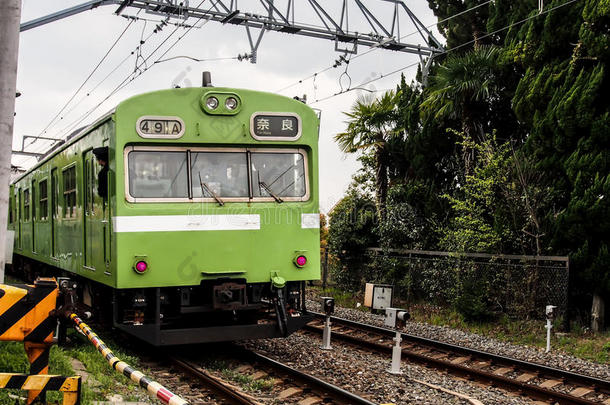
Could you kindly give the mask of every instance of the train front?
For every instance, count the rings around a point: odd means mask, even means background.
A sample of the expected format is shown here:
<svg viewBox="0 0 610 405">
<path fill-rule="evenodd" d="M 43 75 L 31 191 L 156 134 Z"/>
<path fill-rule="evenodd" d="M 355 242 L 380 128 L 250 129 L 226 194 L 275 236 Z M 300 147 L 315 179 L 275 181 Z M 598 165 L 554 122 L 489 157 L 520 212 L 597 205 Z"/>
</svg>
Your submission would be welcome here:
<svg viewBox="0 0 610 405">
<path fill-rule="evenodd" d="M 156 345 L 168 345 L 287 336 L 310 320 L 305 308 L 305 281 L 320 279 L 318 187 L 318 118 L 313 110 L 300 101 L 268 93 L 224 88 L 204 87 L 160 91 L 131 98 L 116 107 L 116 141 L 110 145 L 110 154 L 114 156 L 114 176 L 115 206 L 111 207 L 116 266 L 116 289 L 114 293 L 114 326 Z"/>
</svg>

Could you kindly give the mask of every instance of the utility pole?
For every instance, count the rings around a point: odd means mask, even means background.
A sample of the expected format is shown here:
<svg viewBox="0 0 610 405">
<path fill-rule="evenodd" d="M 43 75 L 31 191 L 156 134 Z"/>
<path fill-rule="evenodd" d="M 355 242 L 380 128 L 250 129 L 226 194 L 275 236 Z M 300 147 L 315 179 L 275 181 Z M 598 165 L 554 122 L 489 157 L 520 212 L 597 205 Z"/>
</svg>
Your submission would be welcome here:
<svg viewBox="0 0 610 405">
<path fill-rule="evenodd" d="M 8 211 L 9 201 L 9 185 L 11 169 L 11 161 L 16 89 L 16 85 L 21 9 L 21 0 L 0 0 L 0 7 L 0 283 L 4 283 L 4 278 Z"/>
</svg>

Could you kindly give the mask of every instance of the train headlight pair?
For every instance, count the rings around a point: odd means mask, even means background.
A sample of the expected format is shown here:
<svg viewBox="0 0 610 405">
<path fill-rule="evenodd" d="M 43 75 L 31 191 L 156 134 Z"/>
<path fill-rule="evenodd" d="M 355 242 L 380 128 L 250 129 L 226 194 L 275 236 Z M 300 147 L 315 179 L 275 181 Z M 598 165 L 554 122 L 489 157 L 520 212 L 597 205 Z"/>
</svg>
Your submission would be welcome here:
<svg viewBox="0 0 610 405">
<path fill-rule="evenodd" d="M 219 103 L 218 98 L 212 96 L 206 99 L 206 105 L 210 110 L 214 110 L 218 107 Z M 228 97 L 225 101 L 225 106 L 227 109 L 232 111 L 236 109 L 238 105 L 238 101 L 234 98 L 232 97 Z"/>
<path fill-rule="evenodd" d="M 238 113 L 241 108 L 241 102 L 239 98 L 236 94 L 215 91 L 206 93 L 200 100 L 201 106 L 204 111 L 210 114 L 227 115 L 232 115 Z"/>
</svg>

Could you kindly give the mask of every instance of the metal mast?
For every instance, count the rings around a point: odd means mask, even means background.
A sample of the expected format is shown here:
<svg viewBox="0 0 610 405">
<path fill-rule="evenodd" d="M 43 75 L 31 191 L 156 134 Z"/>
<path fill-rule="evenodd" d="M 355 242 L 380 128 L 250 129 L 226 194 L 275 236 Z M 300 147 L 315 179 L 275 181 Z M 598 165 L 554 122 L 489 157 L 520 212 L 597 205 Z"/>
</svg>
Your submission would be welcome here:
<svg viewBox="0 0 610 405">
<path fill-rule="evenodd" d="M 430 57 L 443 52 L 443 46 L 423 24 L 402 0 L 342 0 L 322 3 L 318 0 L 265 0 L 242 2 L 238 8 L 238 0 L 212 0 L 201 3 L 201 7 L 191 7 L 188 0 L 94 0 L 21 24 L 21 32 L 44 24 L 104 5 L 119 5 L 115 12 L 118 16 L 130 8 L 143 10 L 147 13 L 184 20 L 191 18 L 213 21 L 245 27 L 251 49 L 251 62 L 256 63 L 258 48 L 265 33 L 273 31 L 334 41 L 336 51 L 354 54 L 358 52 L 358 46 L 377 47 L 384 49 L 420 55 L 421 58 Z M 418 33 L 418 42 L 402 42 L 401 31 L 405 34 L 405 28 L 411 33 Z"/>
</svg>

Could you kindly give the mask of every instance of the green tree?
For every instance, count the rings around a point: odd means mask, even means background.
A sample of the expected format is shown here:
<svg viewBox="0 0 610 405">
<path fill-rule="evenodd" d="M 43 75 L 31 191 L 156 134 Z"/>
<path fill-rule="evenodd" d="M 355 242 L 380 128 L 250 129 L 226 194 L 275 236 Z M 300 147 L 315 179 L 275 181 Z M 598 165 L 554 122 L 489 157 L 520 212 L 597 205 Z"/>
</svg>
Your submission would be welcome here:
<svg viewBox="0 0 610 405">
<path fill-rule="evenodd" d="M 428 0 L 429 6 L 440 21 L 437 25 L 440 33 L 447 39 L 447 46 L 449 49 L 473 40 L 479 45 L 479 38 L 485 34 L 489 11 L 488 6 L 482 4 L 486 1 L 482 0 Z M 474 10 L 467 12 L 465 11 L 470 9 Z"/>
<path fill-rule="evenodd" d="M 347 153 L 354 153 L 358 151 L 367 151 L 372 150 L 374 154 L 375 170 L 375 189 L 378 214 L 382 219 L 385 215 L 385 210 L 388 187 L 388 169 L 390 162 L 390 144 L 393 139 L 401 135 L 401 131 L 396 127 L 399 117 L 396 103 L 398 98 L 397 93 L 390 91 L 383 94 L 380 98 L 376 99 L 361 97 L 356 101 L 349 112 L 344 113 L 349 118 L 347 128 L 345 132 L 337 134 L 335 138 L 341 150 Z"/>
<path fill-rule="evenodd" d="M 356 188 L 350 187 L 344 197 L 336 204 L 328 215 L 329 219 L 328 245 L 330 253 L 340 260 L 331 270 L 334 280 L 344 287 L 353 290 L 358 290 L 364 278 L 364 270 L 362 257 L 366 249 L 376 245 L 376 239 L 375 230 L 377 219 L 375 204 L 371 197 L 361 192 Z"/>
<path fill-rule="evenodd" d="M 497 80 L 497 57 L 499 53 L 498 48 L 491 46 L 480 46 L 463 55 L 451 55 L 440 65 L 436 69 L 431 77 L 426 100 L 420 105 L 424 112 L 433 116 L 438 119 L 448 118 L 457 120 L 461 122 L 463 132 L 467 140 L 473 140 L 477 145 L 485 142 L 485 134 L 491 129 L 488 125 L 487 112 L 491 110 L 490 105 L 493 99 L 497 98 L 500 90 Z M 463 157 L 466 174 L 470 174 L 474 163 L 474 148 L 463 147 Z M 471 145 L 467 141 L 463 146 Z"/>
</svg>

